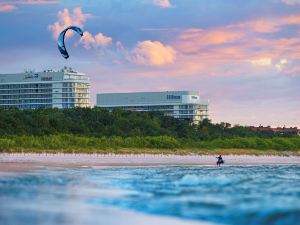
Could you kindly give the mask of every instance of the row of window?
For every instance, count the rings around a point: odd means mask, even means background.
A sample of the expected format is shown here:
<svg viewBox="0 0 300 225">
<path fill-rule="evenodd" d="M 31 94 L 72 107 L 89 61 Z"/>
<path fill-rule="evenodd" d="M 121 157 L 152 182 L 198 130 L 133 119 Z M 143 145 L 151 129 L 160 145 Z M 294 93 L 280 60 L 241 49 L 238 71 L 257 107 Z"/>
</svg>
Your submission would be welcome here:
<svg viewBox="0 0 300 225">
<path fill-rule="evenodd" d="M 178 115 L 174 116 L 175 118 L 182 119 L 188 119 L 193 120 L 193 116 L 191 115 Z"/>
<path fill-rule="evenodd" d="M 52 99 L 19 99 L 17 100 L 0 100 L 0 104 L 16 104 L 37 103 L 52 103 Z"/>
<path fill-rule="evenodd" d="M 181 114 L 195 114 L 197 113 L 193 110 L 178 110 L 178 113 Z"/>
<path fill-rule="evenodd" d="M 29 101 L 25 102 L 19 102 L 4 104 L 1 101 L 0 104 L 0 108 L 5 108 L 3 109 L 12 108 L 21 108 L 21 109 L 25 108 L 29 109 L 30 108 L 39 108 L 39 106 L 50 106 L 50 108 L 53 106 L 51 100 L 50 102 L 48 101 L 32 102 L 28 102 Z M 62 103 L 58 103 L 63 105 L 68 105 L 68 107 L 78 107 L 76 106 L 83 107 L 88 107 L 89 105 L 89 103 L 87 102 L 66 102 Z"/>
<path fill-rule="evenodd" d="M 68 102 L 83 103 L 87 103 L 90 101 L 87 99 L 83 99 L 69 98 L 63 98 L 63 102 Z"/>
<path fill-rule="evenodd" d="M 200 105 L 196 104 L 198 105 L 192 104 L 188 104 L 190 105 L 179 105 L 179 109 L 196 109 L 194 110 L 199 109 L 206 109 L 209 107 L 206 105 Z"/>
<path fill-rule="evenodd" d="M 64 82 L 63 85 L 63 87 L 67 87 L 80 88 L 88 88 L 89 85 L 84 83 L 68 83 Z"/>
<path fill-rule="evenodd" d="M 52 93 L 52 89 L 19 89 L 17 90 L 0 90 L 0 94 L 18 94 L 22 93 L 20 94 L 27 93 Z"/>
<path fill-rule="evenodd" d="M 21 89 L 17 90 L 0 90 L 0 95 L 4 95 L 6 94 L 10 95 L 15 94 L 34 93 L 52 93 L 53 89 Z M 63 92 L 80 93 L 87 94 L 89 93 L 88 89 L 80 89 L 80 90 L 72 88 L 63 88 Z M 58 93 L 58 90 L 57 91 Z"/>
<path fill-rule="evenodd" d="M 18 89 L 35 88 L 50 88 L 52 87 L 52 83 L 30 83 L 26 84 L 0 84 L 0 89 Z M 89 86 L 88 84 L 84 83 L 65 83 L 64 81 L 63 86 L 64 87 L 82 88 L 88 88 Z"/>
<path fill-rule="evenodd" d="M 63 88 L 62 91 L 64 92 L 68 92 L 79 93 L 77 92 L 82 93 L 89 93 L 89 92 L 88 88 L 84 89 L 70 88 Z"/>
<path fill-rule="evenodd" d="M 174 105 L 161 105 L 157 106 L 136 106 L 106 107 L 104 107 L 110 111 L 117 108 L 126 110 L 141 111 L 160 111 L 164 112 L 165 115 L 171 116 L 175 118 L 194 121 L 198 121 L 207 118 L 207 106 L 205 105 L 179 105 L 179 109 L 174 109 Z M 202 106 L 205 110 L 199 110 Z M 202 111 L 206 111 L 206 114 L 203 114 Z"/>
<path fill-rule="evenodd" d="M 62 97 L 70 97 L 83 98 L 87 98 L 90 96 L 88 94 L 74 93 L 64 93 L 63 92 Z"/>
<path fill-rule="evenodd" d="M 119 106 L 121 107 L 105 107 L 106 109 L 111 110 L 118 108 L 119 109 L 127 110 L 142 111 L 158 111 L 169 110 L 173 110 L 173 106 L 123 106 L 125 107 Z"/>
<path fill-rule="evenodd" d="M 74 103 L 76 104 L 72 103 L 63 103 L 62 106 L 62 108 L 67 108 L 82 107 L 88 107 L 88 104 Z"/>
<path fill-rule="evenodd" d="M 200 116 L 186 115 L 174 115 L 174 118 L 183 119 L 198 120 L 202 120 L 208 118 L 207 115 Z"/>
<path fill-rule="evenodd" d="M 203 116 L 204 114 L 202 112 L 194 110 L 179 110 L 161 109 L 157 109 L 142 107 L 109 107 L 105 108 L 108 109 L 110 111 L 117 108 L 120 109 L 136 111 L 160 111 L 165 113 L 169 115 L 174 115 L 172 114 L 179 115 L 186 114 L 185 116 L 187 116 L 187 114 L 191 114 L 196 115 Z"/>
<path fill-rule="evenodd" d="M 12 89 L 29 88 L 47 88 L 52 87 L 52 84 L 46 83 L 31 83 L 27 84 L 6 84 L 0 85 L 0 89 Z"/>
<path fill-rule="evenodd" d="M 28 98 L 10 99 L 1 99 L 0 97 L 0 104 L 11 104 L 28 103 L 39 103 L 52 102 L 53 98 L 51 96 L 48 98 Z M 62 101 L 65 102 L 85 103 L 88 103 L 89 101 L 89 99 L 87 98 L 63 98 Z"/>
<path fill-rule="evenodd" d="M 114 108 L 126 109 L 131 110 L 151 110 L 155 111 L 155 110 L 159 111 L 168 110 L 172 110 L 174 109 L 174 105 L 160 105 L 156 106 L 126 106 L 114 107 L 110 107 L 110 110 Z M 179 111 L 186 110 L 191 110 L 196 111 L 194 110 L 207 111 L 208 109 L 209 108 L 205 105 L 179 105 Z"/>
<path fill-rule="evenodd" d="M 25 109 L 30 109 L 45 108 L 52 108 L 52 105 L 50 104 L 29 104 L 27 105 L 23 105 L 11 106 L 5 105 L 7 106 L 0 106 L 0 108 L 8 109 L 12 108 Z"/>
<path fill-rule="evenodd" d="M 7 100 L 12 99 L 18 99 L 33 98 L 52 98 L 52 94 L 27 94 L 23 95 L 0 95 L 0 100 L 3 99 Z"/>
</svg>

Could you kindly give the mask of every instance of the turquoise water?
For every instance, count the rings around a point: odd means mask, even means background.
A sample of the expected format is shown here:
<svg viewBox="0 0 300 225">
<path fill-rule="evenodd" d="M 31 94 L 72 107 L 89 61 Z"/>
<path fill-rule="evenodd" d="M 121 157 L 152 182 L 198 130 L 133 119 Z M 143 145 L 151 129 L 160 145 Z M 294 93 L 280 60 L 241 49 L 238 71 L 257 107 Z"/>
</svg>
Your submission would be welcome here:
<svg viewBox="0 0 300 225">
<path fill-rule="evenodd" d="M 187 221 L 203 221 L 220 224 L 234 224 L 238 225 L 245 224 L 300 224 L 300 166 L 256 166 L 254 167 L 147 167 L 125 168 L 115 167 L 102 169 L 98 168 L 82 168 L 78 169 L 70 168 L 62 169 L 44 168 L 36 171 L 24 173 L 14 176 L 0 176 L 0 220 L 2 225 L 11 224 L 70 224 L 69 216 L 79 224 L 105 224 L 105 222 L 96 222 L 102 211 L 103 207 L 112 207 L 131 210 L 141 213 L 163 216 L 169 216 L 183 219 Z M 83 219 L 85 214 L 88 215 L 88 220 Z"/>
</svg>

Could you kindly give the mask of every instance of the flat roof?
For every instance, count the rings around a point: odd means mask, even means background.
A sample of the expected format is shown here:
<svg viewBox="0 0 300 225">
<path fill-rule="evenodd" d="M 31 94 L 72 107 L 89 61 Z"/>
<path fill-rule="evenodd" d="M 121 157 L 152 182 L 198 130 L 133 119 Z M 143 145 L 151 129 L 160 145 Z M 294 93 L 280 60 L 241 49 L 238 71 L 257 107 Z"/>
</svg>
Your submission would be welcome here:
<svg viewBox="0 0 300 225">
<path fill-rule="evenodd" d="M 22 83 L 26 83 L 47 82 L 57 81 L 70 80 L 77 80 L 88 81 L 88 79 L 85 75 L 85 74 L 75 71 L 70 68 L 66 69 L 56 70 L 45 70 L 41 72 L 28 71 L 22 72 L 24 73 L 4 74 L 0 74 L 0 84 L 5 84 Z M 71 77 L 70 79 L 66 78 L 65 79 L 65 75 L 70 75 Z"/>
</svg>

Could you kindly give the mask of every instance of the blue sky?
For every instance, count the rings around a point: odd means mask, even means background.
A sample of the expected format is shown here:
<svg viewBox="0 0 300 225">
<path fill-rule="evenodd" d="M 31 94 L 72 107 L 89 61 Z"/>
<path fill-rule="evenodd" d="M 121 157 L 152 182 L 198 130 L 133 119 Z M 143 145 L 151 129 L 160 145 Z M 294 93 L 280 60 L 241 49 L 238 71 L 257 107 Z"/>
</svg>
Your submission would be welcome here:
<svg viewBox="0 0 300 225">
<path fill-rule="evenodd" d="M 10 0 L 0 0 L 0 24 L 2 28 L 0 38 L 0 73 L 22 72 L 27 68 L 39 70 L 69 66 L 90 76 L 92 84 L 91 90 L 92 104 L 95 104 L 95 93 L 101 92 L 153 91 L 178 90 L 194 90 L 199 91 L 203 99 L 210 99 L 210 118 L 215 122 L 225 121 L 235 124 L 284 126 L 300 126 L 300 0 L 267 0 L 263 1 L 253 0 L 244 1 L 232 0 L 85 0 Z M 76 35 L 71 35 L 66 42 L 70 57 L 67 61 L 59 55 L 56 44 L 57 32 L 70 24 L 79 25 L 85 32 L 83 39 Z"/>
</svg>

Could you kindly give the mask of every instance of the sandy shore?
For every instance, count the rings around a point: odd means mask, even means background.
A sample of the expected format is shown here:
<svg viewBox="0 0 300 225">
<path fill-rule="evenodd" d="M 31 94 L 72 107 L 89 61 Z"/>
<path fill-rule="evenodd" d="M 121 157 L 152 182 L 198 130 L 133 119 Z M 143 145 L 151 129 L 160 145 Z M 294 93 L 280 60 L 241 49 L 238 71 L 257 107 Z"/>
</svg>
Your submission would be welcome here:
<svg viewBox="0 0 300 225">
<path fill-rule="evenodd" d="M 0 153 L 0 171 L 20 171 L 37 168 L 42 166 L 55 167 L 73 167 L 118 166 L 165 166 L 188 165 L 211 166 L 215 165 L 216 160 L 216 156 L 202 155 L 204 156 L 196 155 L 189 155 L 185 156 L 173 155 L 157 155 L 143 154 L 137 155 L 93 154 L 36 154 L 28 153 L 24 154 L 20 153 L 15 153 L 11 154 L 5 153 Z M 238 155 L 227 155 L 223 157 L 226 161 L 225 166 L 236 165 L 300 165 L 300 156 L 260 156 Z"/>
</svg>

